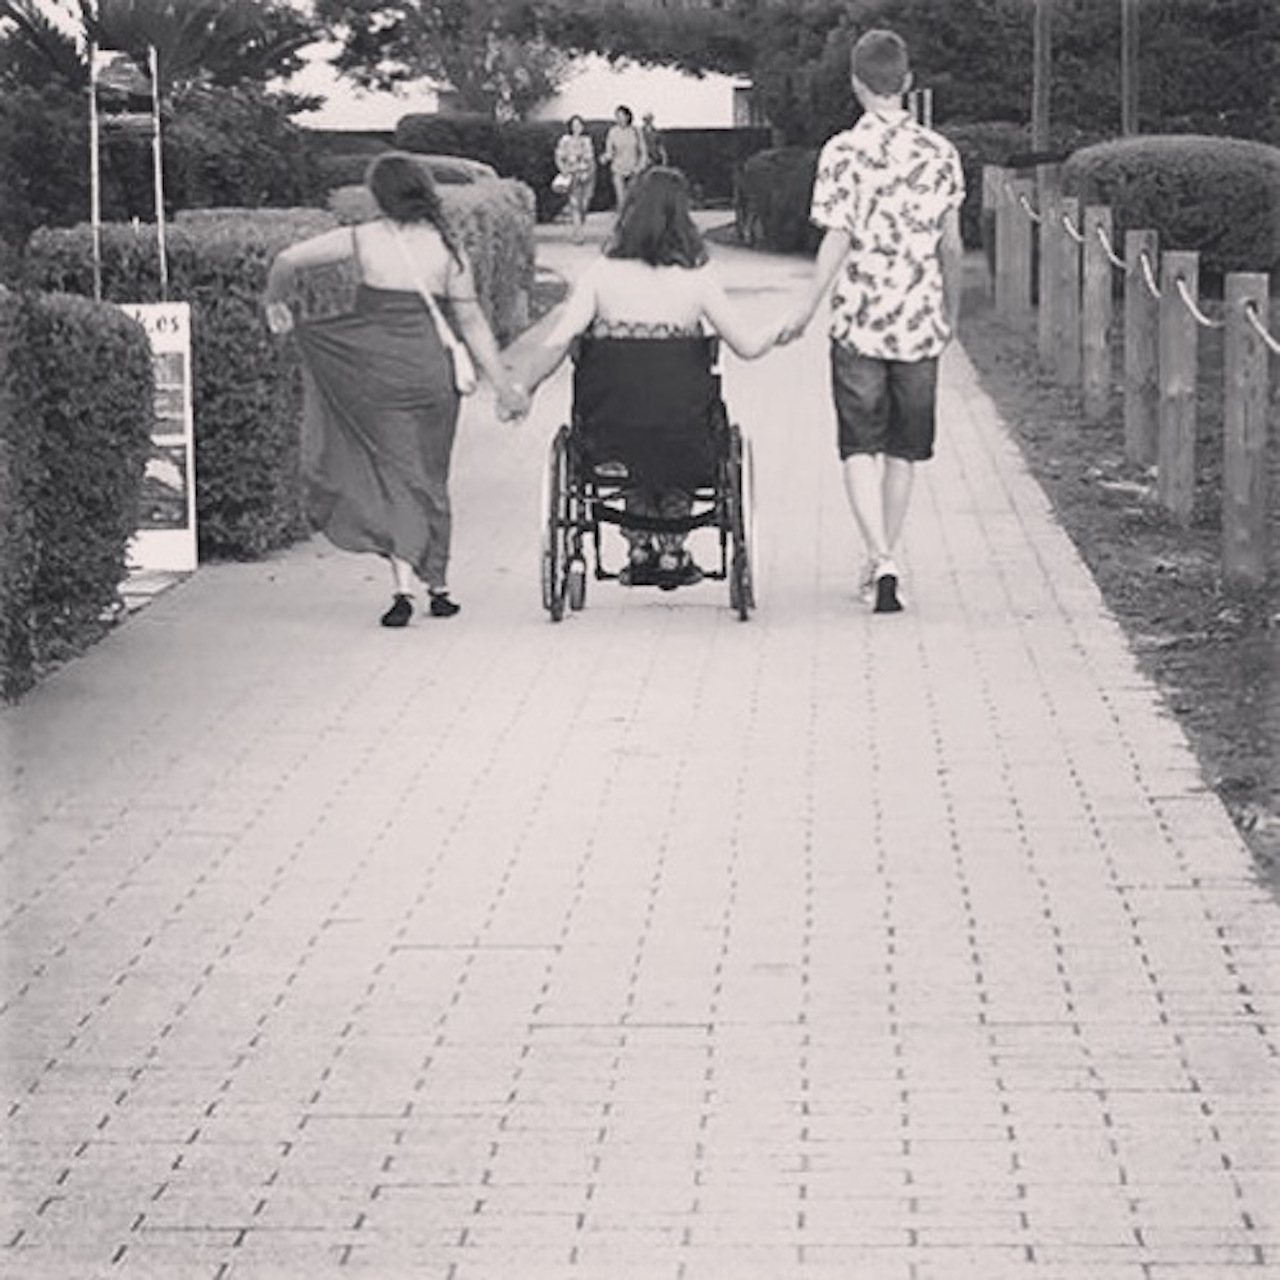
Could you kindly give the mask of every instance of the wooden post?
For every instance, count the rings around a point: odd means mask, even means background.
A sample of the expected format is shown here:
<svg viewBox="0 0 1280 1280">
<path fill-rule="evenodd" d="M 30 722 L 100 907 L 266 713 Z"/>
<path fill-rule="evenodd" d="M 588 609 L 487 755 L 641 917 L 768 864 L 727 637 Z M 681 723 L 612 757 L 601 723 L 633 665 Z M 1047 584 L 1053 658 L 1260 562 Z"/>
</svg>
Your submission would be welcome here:
<svg viewBox="0 0 1280 1280">
<path fill-rule="evenodd" d="M 1080 324 L 1081 246 L 1075 237 L 1079 235 L 1079 200 L 1073 197 L 1065 197 L 1062 202 L 1062 219 L 1059 224 L 1060 238 L 1057 259 L 1056 329 L 1057 377 L 1063 385 L 1074 388 L 1079 386 L 1081 378 L 1081 328 Z"/>
<path fill-rule="evenodd" d="M 1007 186 L 1012 178 L 1012 170 L 998 166 L 987 165 L 983 167 L 981 225 L 991 279 L 992 293 L 997 314 L 1005 317 L 1007 310 L 1008 236 L 1012 221 L 1012 209 L 1008 208 Z"/>
<path fill-rule="evenodd" d="M 1113 222 L 1111 208 L 1103 206 L 1088 206 L 1084 218 L 1084 279 L 1082 293 L 1082 356 L 1083 408 L 1087 419 L 1096 422 L 1105 419 L 1110 405 L 1112 370 L 1110 339 L 1113 321 L 1113 268 L 1101 238 L 1111 241 Z"/>
<path fill-rule="evenodd" d="M 1019 179 L 1013 183 L 1012 198 L 1013 216 L 1009 242 L 1010 302 L 1010 320 L 1020 327 L 1029 325 L 1032 315 L 1032 250 L 1035 225 L 1023 202 L 1034 208 L 1034 182 L 1029 179 Z"/>
<path fill-rule="evenodd" d="M 1159 258 L 1159 234 L 1151 229 L 1126 232 L 1125 243 L 1126 274 L 1124 304 L 1124 434 L 1127 459 L 1144 467 L 1156 462 L 1159 431 L 1159 301 L 1150 291 L 1141 263 L 1144 257 L 1150 263 L 1153 279 Z"/>
<path fill-rule="evenodd" d="M 1226 278 L 1226 314 L 1224 390 L 1223 556 L 1226 581 L 1245 586 L 1261 585 L 1267 576 L 1267 560 L 1269 352 L 1249 322 L 1245 306 L 1252 306 L 1259 322 L 1265 329 L 1269 318 L 1268 276 L 1264 273 L 1229 273 Z"/>
<path fill-rule="evenodd" d="M 1198 323 L 1178 291 L 1180 280 L 1193 301 L 1198 299 L 1198 252 L 1172 251 L 1163 254 L 1160 282 L 1159 323 L 1159 356 L 1160 394 L 1157 491 L 1160 502 L 1180 524 L 1190 524 L 1195 497 L 1196 395 L 1198 356 Z"/>
<path fill-rule="evenodd" d="M 1037 203 L 1040 219 L 1037 229 L 1039 239 L 1038 292 L 1038 352 L 1041 365 L 1049 372 L 1057 370 L 1058 308 L 1057 298 L 1059 282 L 1057 262 L 1063 236 L 1061 221 L 1062 209 L 1061 170 L 1056 165 L 1037 166 Z"/>
</svg>

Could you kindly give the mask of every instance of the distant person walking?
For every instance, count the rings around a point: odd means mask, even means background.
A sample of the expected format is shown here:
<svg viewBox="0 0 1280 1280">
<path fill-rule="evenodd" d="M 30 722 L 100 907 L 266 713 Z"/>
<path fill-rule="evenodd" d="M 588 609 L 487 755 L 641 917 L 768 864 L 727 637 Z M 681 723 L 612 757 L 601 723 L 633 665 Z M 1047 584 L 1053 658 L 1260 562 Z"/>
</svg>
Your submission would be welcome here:
<svg viewBox="0 0 1280 1280">
<path fill-rule="evenodd" d="M 583 243 L 586 218 L 595 189 L 597 170 L 594 146 L 587 132 L 584 119 L 579 115 L 573 115 L 568 122 L 566 131 L 558 140 L 555 152 L 555 163 L 561 180 L 568 183 L 567 196 L 575 243 Z"/>
<path fill-rule="evenodd" d="M 646 152 L 648 166 L 667 166 L 669 162 L 668 150 L 662 134 L 656 127 L 654 113 L 648 112 L 643 115 L 641 130 Z"/>
<path fill-rule="evenodd" d="M 471 265 L 444 218 L 436 189 L 428 172 L 411 156 L 392 152 L 373 161 L 366 179 L 381 216 L 364 224 L 326 232 L 282 250 L 270 268 L 265 300 L 268 325 L 277 335 L 295 330 L 304 369 L 304 472 L 312 521 L 340 549 L 379 554 L 391 564 L 394 597 L 381 625 L 403 628 L 413 615 L 413 575 L 427 585 L 430 616 L 448 619 L 459 611 L 446 585 L 452 529 L 448 480 L 460 401 L 451 357 L 420 290 L 425 288 L 449 305 L 465 344 L 496 390 L 500 416 L 513 417 L 528 411 L 528 395 L 510 378 L 478 301 Z M 285 300 L 298 271 L 353 260 L 359 283 L 353 312 L 296 322 Z"/>
<path fill-rule="evenodd" d="M 602 161 L 610 166 L 618 211 L 622 208 L 627 192 L 637 176 L 647 167 L 648 162 L 643 133 L 633 122 L 633 112 L 625 105 L 620 105 L 615 112 L 615 122 L 607 132 Z"/>
<path fill-rule="evenodd" d="M 786 342 L 802 334 L 834 279 L 830 321 L 832 382 L 847 497 L 868 551 L 859 590 L 879 614 L 902 610 L 901 571 L 896 555 L 911 496 L 915 464 L 933 456 L 938 358 L 955 333 L 960 299 L 962 253 L 958 213 L 965 191 L 958 153 L 947 139 L 915 123 L 900 101 L 911 83 L 907 45 L 894 31 L 870 30 L 856 42 L 851 55 L 852 89 L 865 111 L 854 127 L 829 139 L 820 156 L 812 198 L 811 219 L 824 231 L 811 286 L 779 338 Z"/>
</svg>

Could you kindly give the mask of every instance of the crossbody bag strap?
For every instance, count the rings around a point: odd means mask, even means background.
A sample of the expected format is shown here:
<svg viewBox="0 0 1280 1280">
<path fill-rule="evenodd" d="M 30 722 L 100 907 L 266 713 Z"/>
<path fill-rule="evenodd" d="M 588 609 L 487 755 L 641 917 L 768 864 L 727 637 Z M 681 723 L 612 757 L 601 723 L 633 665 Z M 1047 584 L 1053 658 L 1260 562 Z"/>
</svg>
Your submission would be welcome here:
<svg viewBox="0 0 1280 1280">
<path fill-rule="evenodd" d="M 447 346 L 456 346 L 460 342 L 448 321 L 443 314 L 419 267 L 408 250 L 399 227 L 393 223 L 388 224 L 406 269 L 417 291 L 422 298 L 427 307 L 442 343 Z"/>
</svg>

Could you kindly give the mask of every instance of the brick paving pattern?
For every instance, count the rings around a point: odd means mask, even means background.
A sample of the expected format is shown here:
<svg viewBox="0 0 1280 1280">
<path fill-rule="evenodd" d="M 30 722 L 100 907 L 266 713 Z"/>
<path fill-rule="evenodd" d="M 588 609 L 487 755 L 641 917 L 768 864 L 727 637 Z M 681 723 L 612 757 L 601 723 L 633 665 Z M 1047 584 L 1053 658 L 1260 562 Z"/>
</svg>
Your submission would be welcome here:
<svg viewBox="0 0 1280 1280">
<path fill-rule="evenodd" d="M 456 469 L 458 619 L 387 634 L 374 624 L 389 592 L 380 566 L 311 542 L 262 564 L 205 566 L 0 718 L 11 780 L 3 859 L 3 1280 L 251 1280 L 361 1276 L 397 1280 L 1257 1280 L 1280 1273 L 1276 1005 L 1280 912 L 1252 876 L 1248 856 L 957 350 L 945 359 L 941 456 L 921 473 L 907 541 L 908 613 L 874 618 L 855 600 L 857 551 L 833 453 L 822 334 L 755 364 L 728 363 L 727 399 L 757 447 L 761 610 L 747 625 L 732 617 L 722 583 L 667 595 L 592 584 L 586 610 L 553 627 L 538 608 L 537 555 L 541 458 L 568 396 L 561 377 L 518 431 L 469 409 Z M 721 251 L 741 299 L 764 314 L 782 306 L 806 265 Z M 572 274 L 585 254 L 551 235 L 546 260 Z"/>
</svg>

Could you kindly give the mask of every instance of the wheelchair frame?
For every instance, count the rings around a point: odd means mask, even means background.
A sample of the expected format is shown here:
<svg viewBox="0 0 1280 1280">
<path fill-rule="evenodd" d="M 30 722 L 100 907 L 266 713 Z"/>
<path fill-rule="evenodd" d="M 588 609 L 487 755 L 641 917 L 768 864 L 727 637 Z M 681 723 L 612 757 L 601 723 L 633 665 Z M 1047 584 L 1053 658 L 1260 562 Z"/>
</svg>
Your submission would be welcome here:
<svg viewBox="0 0 1280 1280">
<path fill-rule="evenodd" d="M 582 423 L 575 408 L 572 424 L 561 424 L 551 442 L 545 469 L 541 569 L 542 601 L 553 622 L 561 622 L 566 610 L 579 611 L 585 607 L 587 592 L 587 545 L 591 550 L 594 578 L 598 581 L 618 580 L 620 573 L 605 566 L 602 533 L 604 525 L 624 526 L 654 532 L 684 532 L 713 527 L 719 531 L 719 567 L 704 570 L 704 577 L 727 582 L 730 606 L 744 622 L 756 606 L 754 566 L 754 481 L 751 443 L 738 426 L 730 421 L 723 401 L 717 398 L 710 430 L 717 441 L 713 483 L 693 490 L 693 509 L 687 518 L 666 518 L 626 512 L 622 500 L 631 478 L 590 462 L 581 450 Z"/>
</svg>

